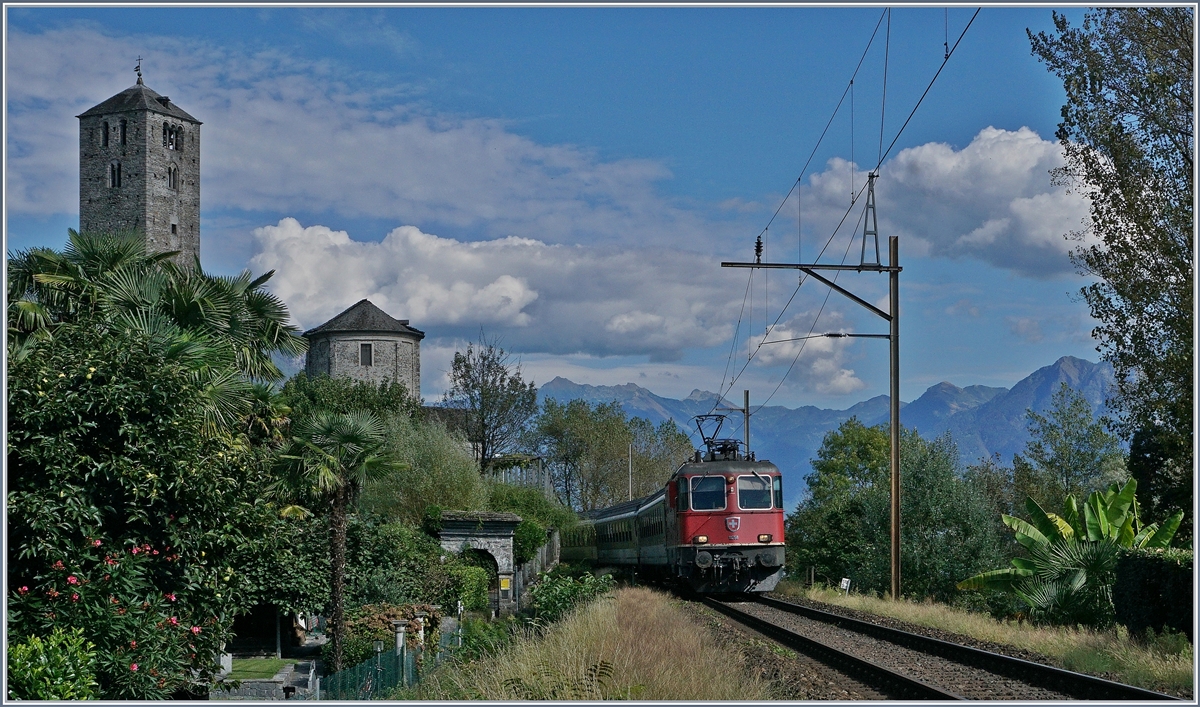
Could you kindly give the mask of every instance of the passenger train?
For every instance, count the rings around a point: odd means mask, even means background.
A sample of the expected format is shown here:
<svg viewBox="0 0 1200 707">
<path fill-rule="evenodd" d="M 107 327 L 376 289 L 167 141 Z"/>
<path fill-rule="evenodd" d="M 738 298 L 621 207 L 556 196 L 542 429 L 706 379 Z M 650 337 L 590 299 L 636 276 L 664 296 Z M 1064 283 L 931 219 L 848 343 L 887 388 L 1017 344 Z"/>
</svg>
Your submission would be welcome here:
<svg viewBox="0 0 1200 707">
<path fill-rule="evenodd" d="M 784 516 L 781 472 L 773 463 L 743 454 L 736 439 L 715 439 L 724 416 L 707 414 L 696 419 L 706 448 L 676 470 L 662 489 L 646 497 L 582 514 L 582 522 L 563 534 L 561 559 L 629 569 L 642 577 L 676 583 L 703 593 L 767 592 L 774 589 L 784 574 Z M 703 423 L 716 421 L 712 436 L 704 436 Z"/>
</svg>

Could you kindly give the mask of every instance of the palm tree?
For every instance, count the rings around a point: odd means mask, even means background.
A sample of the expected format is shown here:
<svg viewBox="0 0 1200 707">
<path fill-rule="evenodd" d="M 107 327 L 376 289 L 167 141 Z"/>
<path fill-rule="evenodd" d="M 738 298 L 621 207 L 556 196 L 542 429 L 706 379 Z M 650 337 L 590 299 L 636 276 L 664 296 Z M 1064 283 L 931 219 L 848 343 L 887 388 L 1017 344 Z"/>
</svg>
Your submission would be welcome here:
<svg viewBox="0 0 1200 707">
<path fill-rule="evenodd" d="M 332 640 L 332 671 L 341 671 L 344 639 L 344 602 L 347 522 L 349 512 L 367 481 L 380 479 L 402 465 L 386 455 L 385 426 L 379 417 L 369 412 L 335 413 L 320 411 L 296 422 L 293 427 L 293 442 L 287 453 L 281 455 L 283 487 L 301 491 L 318 504 L 326 506 L 329 512 L 330 590 L 330 624 Z M 296 509 L 291 506 L 285 513 Z"/>
<path fill-rule="evenodd" d="M 251 381 L 276 381 L 284 376 L 270 359 L 273 352 L 296 357 L 308 348 L 281 300 L 262 288 L 275 271 L 253 279 L 249 270 L 231 278 L 204 274 L 197 261 L 193 269 L 180 268 L 169 260 L 173 253 L 147 254 L 143 239 L 136 233 L 82 234 L 71 229 L 65 250 L 34 249 L 17 253 L 10 258 L 8 327 L 10 356 L 14 361 L 27 356 L 59 327 L 85 321 L 146 333 L 169 359 L 185 366 L 206 398 L 204 428 L 207 434 L 225 433 L 250 414 L 255 401 Z"/>
</svg>

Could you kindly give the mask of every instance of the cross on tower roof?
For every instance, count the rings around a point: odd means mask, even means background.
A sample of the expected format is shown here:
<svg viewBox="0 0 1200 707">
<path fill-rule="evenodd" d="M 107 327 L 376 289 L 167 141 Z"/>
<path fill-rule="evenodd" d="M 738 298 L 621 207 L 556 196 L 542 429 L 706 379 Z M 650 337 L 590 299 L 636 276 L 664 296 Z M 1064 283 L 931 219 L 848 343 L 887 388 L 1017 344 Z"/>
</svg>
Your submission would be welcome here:
<svg viewBox="0 0 1200 707">
<path fill-rule="evenodd" d="M 137 59 L 137 64 L 135 68 L 135 71 L 137 75 L 137 85 L 144 85 L 142 76 L 141 67 L 142 57 L 139 55 Z"/>
</svg>

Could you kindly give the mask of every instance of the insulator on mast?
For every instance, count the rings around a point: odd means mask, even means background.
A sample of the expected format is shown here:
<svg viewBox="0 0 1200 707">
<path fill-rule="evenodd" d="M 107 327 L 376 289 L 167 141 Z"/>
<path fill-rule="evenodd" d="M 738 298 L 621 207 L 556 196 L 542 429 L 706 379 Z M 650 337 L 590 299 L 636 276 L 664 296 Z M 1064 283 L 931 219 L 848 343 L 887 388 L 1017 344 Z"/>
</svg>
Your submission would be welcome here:
<svg viewBox="0 0 1200 707">
<path fill-rule="evenodd" d="M 763 251 L 764 246 L 761 234 L 760 234 L 757 239 L 755 246 L 755 263 L 761 263 L 761 258 Z"/>
</svg>

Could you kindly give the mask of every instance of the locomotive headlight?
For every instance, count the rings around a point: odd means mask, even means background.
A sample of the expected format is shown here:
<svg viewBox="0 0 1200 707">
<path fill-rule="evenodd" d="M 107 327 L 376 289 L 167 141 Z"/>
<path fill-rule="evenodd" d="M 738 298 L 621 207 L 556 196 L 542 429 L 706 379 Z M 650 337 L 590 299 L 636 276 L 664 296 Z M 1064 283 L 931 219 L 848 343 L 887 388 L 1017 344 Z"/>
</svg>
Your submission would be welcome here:
<svg viewBox="0 0 1200 707">
<path fill-rule="evenodd" d="M 761 534 L 757 536 L 760 543 L 768 543 L 772 541 L 772 534 Z"/>
<path fill-rule="evenodd" d="M 708 535 L 699 535 L 694 537 L 694 543 L 699 544 L 704 544 L 708 542 Z"/>
</svg>

